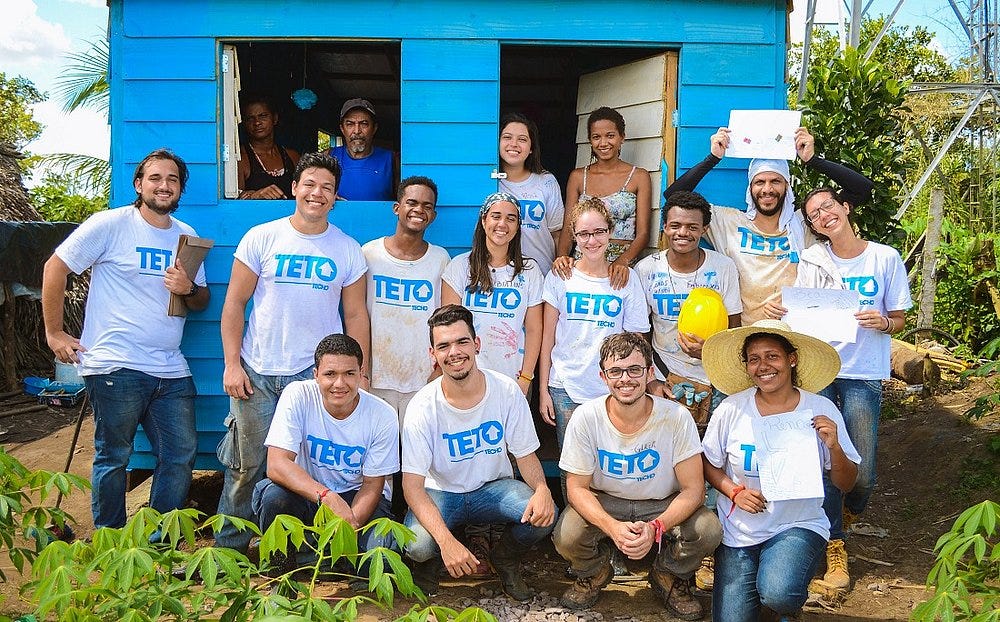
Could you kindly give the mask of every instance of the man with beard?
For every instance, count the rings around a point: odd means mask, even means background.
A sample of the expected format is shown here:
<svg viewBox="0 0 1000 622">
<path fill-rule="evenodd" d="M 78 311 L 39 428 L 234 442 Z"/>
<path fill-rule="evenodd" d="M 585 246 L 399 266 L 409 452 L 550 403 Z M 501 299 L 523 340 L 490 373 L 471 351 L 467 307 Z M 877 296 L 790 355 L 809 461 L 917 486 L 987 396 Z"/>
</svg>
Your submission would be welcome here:
<svg viewBox="0 0 1000 622">
<path fill-rule="evenodd" d="M 794 195 L 790 186 L 790 175 L 787 161 L 754 159 L 749 163 L 745 210 L 712 205 L 712 225 L 705 234 L 715 249 L 733 260 L 739 273 L 742 304 L 742 325 L 747 326 L 760 319 L 780 319 L 786 311 L 781 305 L 781 287 L 794 285 L 800 253 L 817 240 L 805 225 L 801 212 L 795 210 Z M 798 128 L 795 135 L 796 154 L 806 166 L 821 172 L 842 187 L 850 187 L 858 174 L 841 165 L 816 156 L 814 137 L 804 128 Z M 706 174 L 722 160 L 730 140 L 728 128 L 722 127 L 710 139 L 710 154 L 700 163 L 690 169 L 663 192 L 668 204 L 673 193 L 680 190 L 693 191 Z"/>
<path fill-rule="evenodd" d="M 472 523 L 503 524 L 503 533 L 498 544 L 488 552 L 506 595 L 523 603 L 534 595 L 521 576 L 521 560 L 527 551 L 551 532 L 557 511 L 536 452 L 539 445 L 528 403 L 514 379 L 477 366 L 476 357 L 480 348 L 471 311 L 459 305 L 447 305 L 437 309 L 427 321 L 430 331 L 430 354 L 441 369 L 443 375 L 420 390 L 410 402 L 402 425 L 402 465 L 404 494 L 410 510 L 405 519 L 406 526 L 414 531 L 415 539 L 406 546 L 406 553 L 415 563 L 413 579 L 428 597 L 436 593 L 442 563 L 453 578 L 474 574 L 481 561 L 453 535 L 452 529 Z M 514 457 L 522 480 L 514 479 L 509 454 Z"/>
<path fill-rule="evenodd" d="M 356 340 L 363 351 L 360 385 L 366 391 L 370 385 L 370 325 L 366 304 L 365 261 L 359 244 L 327 219 L 334 206 L 341 171 L 337 162 L 325 153 L 306 153 L 296 165 L 291 189 L 296 203 L 292 215 L 258 225 L 248 230 L 237 246 L 220 323 L 224 360 L 223 388 L 230 397 L 230 412 L 224 423 L 228 429 L 216 452 L 226 469 L 224 486 L 219 505 L 219 513 L 252 520 L 252 492 L 266 472 L 266 450 L 264 443 L 280 394 L 291 382 L 313 378 L 312 347 L 328 334 L 345 333 Z M 246 552 L 252 534 L 238 530 L 228 521 L 216 535 L 216 544 Z M 245 311 L 252 298 L 253 304 L 244 335 Z"/>
<path fill-rule="evenodd" d="M 398 168 L 398 160 L 393 152 L 374 145 L 373 140 L 378 127 L 374 106 L 367 99 L 355 98 L 344 103 L 340 112 L 340 128 L 345 144 L 331 148 L 329 153 L 340 163 L 343 173 L 339 189 L 339 198 L 351 201 L 386 201 L 394 199 Z"/>
<path fill-rule="evenodd" d="M 203 310 L 210 300 L 203 269 L 192 279 L 174 257 L 180 234 L 197 235 L 190 226 L 172 217 L 187 182 L 189 172 L 183 160 L 168 150 L 159 149 L 146 156 L 135 169 L 134 184 L 138 196 L 132 205 L 93 214 L 62 243 L 46 263 L 43 276 L 42 303 L 47 342 L 60 362 L 77 364 L 95 414 L 95 453 L 92 474 L 92 505 L 95 527 L 122 527 L 126 521 L 125 501 L 126 469 L 138 425 L 142 423 L 156 459 L 149 505 L 162 513 L 185 505 L 197 448 L 194 409 L 195 386 L 180 347 L 185 318 L 166 315 L 171 293 L 182 297 L 189 310 Z M 70 272 L 78 274 L 93 266 L 82 334 L 78 340 L 65 332 L 63 322 L 65 286 Z"/>
<path fill-rule="evenodd" d="M 568 424 L 559 465 L 567 474 L 568 506 L 554 529 L 553 540 L 557 551 L 570 562 L 577 578 L 561 597 L 561 605 L 575 610 L 593 607 L 602 589 L 614 578 L 610 558 L 612 546 L 634 561 L 643 558 L 655 545 L 657 552 L 648 579 L 653 592 L 673 615 L 685 620 L 698 620 L 704 615 L 700 603 L 691 595 L 690 582 L 703 557 L 712 553 L 721 541 L 722 529 L 717 516 L 703 506 L 705 493 L 701 446 L 693 419 L 679 404 L 646 394 L 647 383 L 653 379 L 651 347 L 641 334 L 625 332 L 605 337 L 600 349 L 601 377 L 611 393 L 578 406 Z"/>
</svg>

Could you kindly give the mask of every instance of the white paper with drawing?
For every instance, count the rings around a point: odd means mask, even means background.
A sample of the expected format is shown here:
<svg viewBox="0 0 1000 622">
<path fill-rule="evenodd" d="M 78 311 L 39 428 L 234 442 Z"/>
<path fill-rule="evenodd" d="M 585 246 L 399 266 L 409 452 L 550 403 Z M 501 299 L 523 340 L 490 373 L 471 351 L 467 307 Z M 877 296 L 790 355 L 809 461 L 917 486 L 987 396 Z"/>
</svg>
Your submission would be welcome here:
<svg viewBox="0 0 1000 622">
<path fill-rule="evenodd" d="M 732 110 L 729 118 L 730 142 L 725 155 L 729 157 L 779 159 L 794 160 L 796 156 L 794 135 L 801 122 L 801 111 L 779 110 Z"/>
<path fill-rule="evenodd" d="M 822 470 L 818 448 L 818 438 L 812 425 L 813 414 L 812 409 L 753 418 L 752 425 L 758 453 L 758 462 L 761 490 L 768 501 L 820 498 L 824 497 Z"/>
<path fill-rule="evenodd" d="M 853 290 L 787 287 L 782 287 L 782 304 L 789 312 L 782 318 L 793 330 L 827 342 L 855 343 L 857 334 L 858 322 L 854 315 L 859 307 L 859 293 Z"/>
</svg>

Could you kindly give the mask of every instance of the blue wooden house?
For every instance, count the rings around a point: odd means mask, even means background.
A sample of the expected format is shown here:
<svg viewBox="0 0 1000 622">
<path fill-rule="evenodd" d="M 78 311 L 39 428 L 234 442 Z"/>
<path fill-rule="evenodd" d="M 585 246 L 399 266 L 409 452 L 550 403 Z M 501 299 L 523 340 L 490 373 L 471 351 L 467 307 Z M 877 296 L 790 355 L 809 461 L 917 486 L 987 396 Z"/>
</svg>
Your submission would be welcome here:
<svg viewBox="0 0 1000 622">
<path fill-rule="evenodd" d="M 214 452 L 229 405 L 221 385 L 223 366 L 218 322 L 235 246 L 250 226 L 291 213 L 292 202 L 235 200 L 235 161 L 239 155 L 238 104 L 240 92 L 263 92 L 279 102 L 278 141 L 302 151 L 315 150 L 325 136 L 337 136 L 339 108 L 346 99 L 365 96 L 378 108 L 377 143 L 401 153 L 401 175 L 430 175 L 440 185 L 439 214 L 427 237 L 455 254 L 468 248 L 479 203 L 496 188 L 498 119 L 505 111 L 522 111 L 540 125 L 543 163 L 564 184 L 570 170 L 588 160 L 584 121 L 590 110 L 605 104 L 619 109 L 627 119 L 625 158 L 653 171 L 654 199 L 667 181 L 705 157 L 709 136 L 728 120 L 729 109 L 785 108 L 787 0 L 589 0 L 484 2 L 479 0 L 367 0 L 363 2 L 231 0 L 110 0 L 113 205 L 129 204 L 134 198 L 131 175 L 137 162 L 154 147 L 169 146 L 189 163 L 192 175 L 177 216 L 217 243 L 205 264 L 213 300 L 207 311 L 189 316 L 183 347 L 198 387 L 199 468 L 217 468 Z M 331 219 L 361 243 L 392 232 L 395 222 L 388 203 L 338 202 Z M 699 187 L 713 202 L 742 206 L 746 163 L 726 161 Z M 289 97 L 303 87 L 316 94 L 317 105 L 303 111 Z M 140 438 L 132 467 L 152 467 L 147 443 Z"/>
</svg>

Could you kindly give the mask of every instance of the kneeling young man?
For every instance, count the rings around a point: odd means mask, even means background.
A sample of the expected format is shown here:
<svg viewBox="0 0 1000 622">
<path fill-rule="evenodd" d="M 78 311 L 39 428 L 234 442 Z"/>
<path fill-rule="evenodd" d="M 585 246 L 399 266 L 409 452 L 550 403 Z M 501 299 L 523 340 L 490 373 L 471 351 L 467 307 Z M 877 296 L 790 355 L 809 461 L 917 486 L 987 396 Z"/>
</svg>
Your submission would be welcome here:
<svg viewBox="0 0 1000 622">
<path fill-rule="evenodd" d="M 291 382 L 281 393 L 265 443 L 267 450 L 267 477 L 255 486 L 251 505 L 262 530 L 266 530 L 278 514 L 289 514 L 311 525 L 319 504 L 324 504 L 356 529 L 376 518 L 391 518 L 390 490 L 386 479 L 399 469 L 399 437 L 397 416 L 393 408 L 382 400 L 360 389 L 363 358 L 361 346 L 351 336 L 333 333 L 321 340 L 314 353 L 314 379 Z M 397 548 L 392 537 L 379 538 L 372 528 L 361 536 L 358 549 L 365 551 L 378 546 Z"/>
<path fill-rule="evenodd" d="M 451 533 L 453 528 L 472 523 L 504 524 L 504 530 L 499 544 L 490 551 L 490 560 L 500 578 L 504 591 L 517 601 L 527 601 L 534 595 L 521 578 L 521 558 L 532 546 L 550 534 L 557 512 L 535 451 L 539 446 L 528 404 L 515 380 L 490 370 L 480 370 L 475 362 L 481 343 L 475 333 L 471 311 L 459 305 L 447 305 L 435 311 L 428 321 L 430 332 L 430 353 L 444 374 L 417 392 L 407 407 L 402 430 L 404 495 L 410 508 L 404 523 L 417 534 L 405 551 L 415 563 L 414 580 L 427 595 L 435 594 L 442 562 L 451 576 L 457 578 L 474 573 L 480 561 Z M 508 452 L 514 456 L 523 481 L 514 479 Z"/>
<path fill-rule="evenodd" d="M 713 552 L 721 541 L 722 531 L 718 518 L 703 506 L 705 486 L 701 462 L 701 448 L 696 427 L 688 411 L 677 403 L 645 394 L 645 388 L 653 376 L 650 344 L 640 334 L 624 332 L 607 337 L 600 348 L 601 376 L 611 393 L 578 406 L 567 427 L 559 467 L 566 472 L 569 505 L 556 527 L 553 537 L 557 551 L 570 562 L 579 579 L 562 595 L 561 604 L 567 608 L 580 609 L 594 606 L 601 590 L 613 577 L 608 540 L 630 559 L 642 559 L 655 544 L 659 548 L 648 578 L 652 589 L 674 615 L 688 621 L 702 618 L 702 605 L 690 594 L 690 580 L 703 557 Z"/>
</svg>

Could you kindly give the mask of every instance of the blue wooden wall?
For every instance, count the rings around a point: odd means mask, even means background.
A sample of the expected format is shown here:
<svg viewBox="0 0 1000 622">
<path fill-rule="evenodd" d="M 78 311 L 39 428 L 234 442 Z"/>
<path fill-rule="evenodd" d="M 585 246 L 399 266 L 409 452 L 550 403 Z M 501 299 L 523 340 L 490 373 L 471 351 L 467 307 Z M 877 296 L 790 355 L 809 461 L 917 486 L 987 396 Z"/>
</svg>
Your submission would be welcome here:
<svg viewBox="0 0 1000 622">
<path fill-rule="evenodd" d="M 137 162 L 152 149 L 168 145 L 188 162 L 192 174 L 177 216 L 217 243 L 205 264 L 213 301 L 207 311 L 189 316 L 183 346 L 198 388 L 199 468 L 215 468 L 214 452 L 229 403 L 220 386 L 223 367 L 218 322 L 235 246 L 249 227 L 291 213 L 291 202 L 221 200 L 220 39 L 264 38 L 393 40 L 401 42 L 401 174 L 425 174 L 440 184 L 439 214 L 427 237 L 456 254 L 468 245 L 478 202 L 497 187 L 488 174 L 497 167 L 500 47 L 504 44 L 626 45 L 680 49 L 677 162 L 670 164 L 681 173 L 705 157 L 709 136 L 727 121 L 730 108 L 785 108 L 785 0 L 699 1 L 584 0 L 542 3 L 530 0 L 510 0 L 504 3 L 449 0 L 417 1 L 369 0 L 360 5 L 316 0 L 213 0 L 170 3 L 167 17 L 162 2 L 150 0 L 111 0 L 111 105 L 113 205 L 127 204 L 134 198 L 131 177 Z M 331 220 L 361 242 L 390 233 L 394 227 L 389 203 L 338 203 Z M 746 182 L 744 160 L 725 160 L 699 187 L 712 202 L 741 206 Z M 147 441 L 139 438 L 133 467 L 151 468 Z"/>
</svg>

